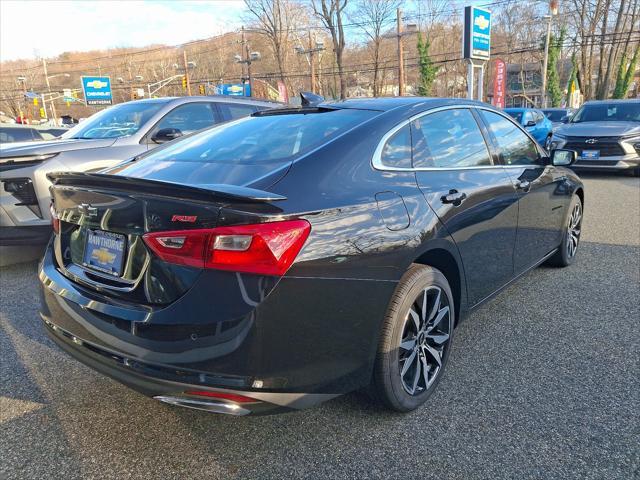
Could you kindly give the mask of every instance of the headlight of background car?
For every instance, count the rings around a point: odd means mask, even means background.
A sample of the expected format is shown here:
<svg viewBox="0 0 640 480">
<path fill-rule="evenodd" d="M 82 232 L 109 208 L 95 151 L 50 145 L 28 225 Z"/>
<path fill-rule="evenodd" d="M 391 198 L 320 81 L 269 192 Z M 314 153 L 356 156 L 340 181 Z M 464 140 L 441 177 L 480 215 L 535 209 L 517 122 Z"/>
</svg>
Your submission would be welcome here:
<svg viewBox="0 0 640 480">
<path fill-rule="evenodd" d="M 550 144 L 550 147 L 553 151 L 553 149 L 562 148 L 565 144 L 567 140 L 566 136 L 555 133 L 553 133 L 552 140 Z"/>
<path fill-rule="evenodd" d="M 638 155 L 640 155 L 640 135 L 636 135 L 631 137 L 623 138 L 622 142 L 632 145 Z"/>
</svg>

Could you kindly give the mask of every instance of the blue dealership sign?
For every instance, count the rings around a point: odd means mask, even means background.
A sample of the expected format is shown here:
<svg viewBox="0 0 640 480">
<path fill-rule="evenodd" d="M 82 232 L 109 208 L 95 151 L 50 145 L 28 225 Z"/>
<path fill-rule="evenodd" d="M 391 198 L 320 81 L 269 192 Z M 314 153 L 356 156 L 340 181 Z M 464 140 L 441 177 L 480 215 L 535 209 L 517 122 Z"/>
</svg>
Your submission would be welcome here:
<svg viewBox="0 0 640 480">
<path fill-rule="evenodd" d="M 110 77 L 106 76 L 102 76 L 98 77 L 94 76 L 83 76 L 81 77 L 85 100 L 87 105 L 112 105 L 112 94 Z"/>
<path fill-rule="evenodd" d="M 481 8 L 470 6 L 465 7 L 463 57 L 469 59 L 474 59 L 487 60 L 490 56 L 491 39 L 490 35 L 491 31 L 491 12 Z"/>
<path fill-rule="evenodd" d="M 215 93 L 218 95 L 240 96 L 251 97 L 250 83 L 240 84 L 223 84 L 215 86 Z"/>
</svg>

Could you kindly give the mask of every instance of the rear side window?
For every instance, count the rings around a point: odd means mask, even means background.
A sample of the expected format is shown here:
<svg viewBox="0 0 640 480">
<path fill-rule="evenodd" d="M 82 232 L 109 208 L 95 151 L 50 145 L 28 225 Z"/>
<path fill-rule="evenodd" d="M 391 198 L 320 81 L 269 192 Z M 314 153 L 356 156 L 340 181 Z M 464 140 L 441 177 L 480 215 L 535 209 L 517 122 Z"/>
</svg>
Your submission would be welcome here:
<svg viewBox="0 0 640 480">
<path fill-rule="evenodd" d="M 32 133 L 32 129 L 28 128 L 2 128 L 0 131 L 0 142 L 8 142 L 31 141 L 35 139 L 40 139 L 41 137 Z"/>
<path fill-rule="evenodd" d="M 219 103 L 218 106 L 220 109 L 224 118 L 228 120 L 233 120 L 244 117 L 250 115 L 256 111 L 256 109 L 253 105 L 239 104 Z"/>
<path fill-rule="evenodd" d="M 483 136 L 472 113 L 466 109 L 452 109 L 426 115 L 414 121 L 412 125 L 414 136 L 414 168 L 450 168 L 484 166 L 491 165 L 490 155 Z"/>
<path fill-rule="evenodd" d="M 388 167 L 411 168 L 412 164 L 412 152 L 411 131 L 409 125 L 406 125 L 393 135 L 385 144 L 382 151 L 381 158 L 382 164 Z"/>
<path fill-rule="evenodd" d="M 228 172 L 239 171 L 245 166 L 257 165 L 278 167 L 315 148 L 373 117 L 380 112 L 350 109 L 337 109 L 298 113 L 281 113 L 247 117 L 217 126 L 153 151 L 134 162 L 123 166 L 117 173 L 124 175 L 179 182 L 211 183 L 221 168 Z"/>
<path fill-rule="evenodd" d="M 154 133 L 162 129 L 169 128 L 173 128 L 178 130 L 183 134 L 187 134 L 211 126 L 218 121 L 212 104 L 203 102 L 197 103 L 190 103 L 178 106 L 163 117 L 159 122 L 154 129 Z"/>
<path fill-rule="evenodd" d="M 528 165 L 539 164 L 541 160 L 534 142 L 515 125 L 504 117 L 496 113 L 481 109 L 480 113 L 487 123 L 489 129 L 492 133 L 500 149 L 503 160 L 506 165 Z"/>
</svg>

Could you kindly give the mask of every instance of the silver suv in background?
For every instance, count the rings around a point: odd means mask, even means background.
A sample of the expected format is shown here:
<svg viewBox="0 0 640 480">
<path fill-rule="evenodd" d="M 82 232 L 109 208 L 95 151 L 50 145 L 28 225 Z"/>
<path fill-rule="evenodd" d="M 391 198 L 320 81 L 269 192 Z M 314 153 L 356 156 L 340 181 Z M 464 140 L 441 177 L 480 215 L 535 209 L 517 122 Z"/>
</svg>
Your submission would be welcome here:
<svg viewBox="0 0 640 480">
<path fill-rule="evenodd" d="M 640 100 L 608 100 L 604 101 L 589 101 L 582 105 L 569 122 L 560 126 L 554 131 L 550 149 L 569 149 L 577 151 L 579 161 L 572 167 L 577 168 L 620 170 L 628 170 L 637 175 L 640 169 Z"/>
<path fill-rule="evenodd" d="M 163 98 L 134 101 L 116 105 L 101 111 L 69 130 L 58 139 L 47 141 L 5 144 L 0 145 L 0 246 L 46 243 L 51 233 L 49 208 L 50 202 L 48 173 L 55 171 L 95 171 L 110 167 L 130 158 L 148 151 L 183 135 L 227 121 L 249 115 L 260 110 L 281 107 L 280 103 L 222 96 L 204 96 L 198 97 Z"/>
</svg>

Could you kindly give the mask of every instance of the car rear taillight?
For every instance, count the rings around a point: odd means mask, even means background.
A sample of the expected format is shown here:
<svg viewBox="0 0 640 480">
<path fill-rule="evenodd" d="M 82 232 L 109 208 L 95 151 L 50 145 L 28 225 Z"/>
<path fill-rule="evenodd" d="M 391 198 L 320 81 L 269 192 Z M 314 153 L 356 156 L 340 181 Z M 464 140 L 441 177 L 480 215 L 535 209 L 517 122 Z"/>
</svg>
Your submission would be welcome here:
<svg viewBox="0 0 640 480">
<path fill-rule="evenodd" d="M 58 234 L 60 230 L 60 221 L 55 210 L 55 206 L 54 205 L 52 201 L 50 204 L 50 208 L 51 224 L 54 234 Z"/>
<path fill-rule="evenodd" d="M 305 242 L 311 230 L 310 224 L 305 220 L 292 220 L 257 224 L 220 227 L 209 229 L 198 229 L 148 233 L 143 236 L 146 245 L 161 259 L 170 263 L 197 267 L 267 275 L 282 275 L 289 269 Z"/>
</svg>

